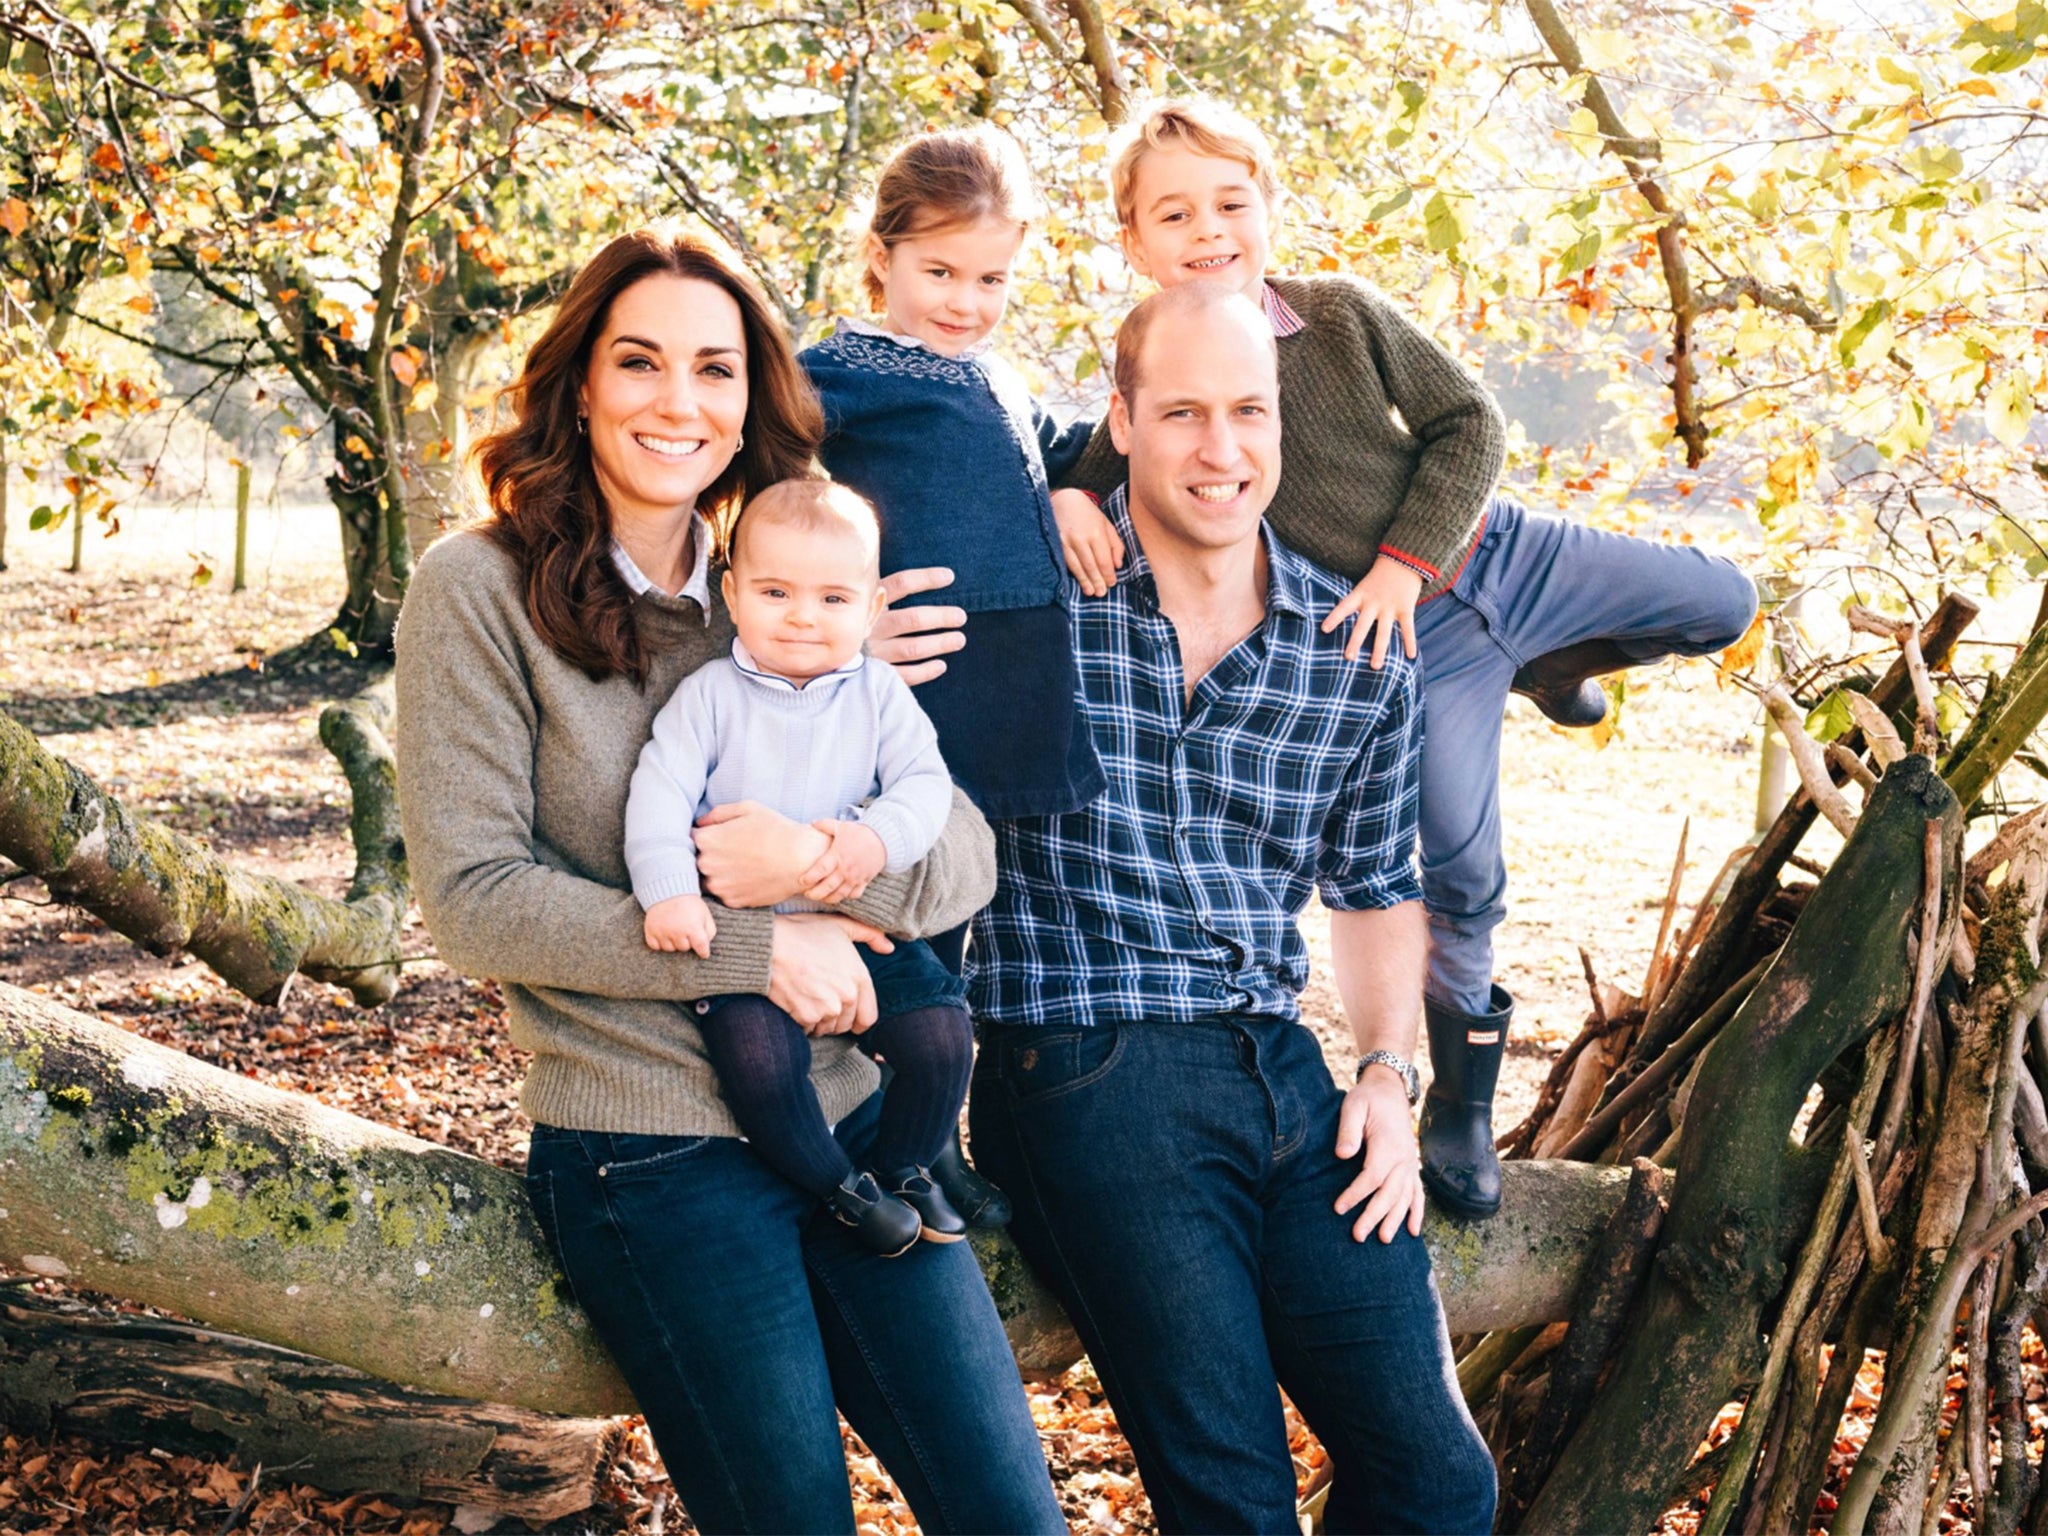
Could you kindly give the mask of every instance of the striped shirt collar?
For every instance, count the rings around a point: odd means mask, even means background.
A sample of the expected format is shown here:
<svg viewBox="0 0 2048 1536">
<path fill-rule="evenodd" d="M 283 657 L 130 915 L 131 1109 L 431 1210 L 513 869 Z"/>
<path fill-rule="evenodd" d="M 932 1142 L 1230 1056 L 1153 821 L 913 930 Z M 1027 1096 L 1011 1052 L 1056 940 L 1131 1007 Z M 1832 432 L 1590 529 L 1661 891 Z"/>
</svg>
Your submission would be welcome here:
<svg viewBox="0 0 2048 1536">
<path fill-rule="evenodd" d="M 701 513 L 692 512 L 691 535 L 694 552 L 692 569 L 681 588 L 673 594 L 663 594 L 696 601 L 705 621 L 708 626 L 710 600 L 708 566 L 711 532 L 708 522 Z M 615 569 L 635 596 L 658 590 L 652 580 L 641 570 L 620 541 L 615 536 L 611 551 Z"/>
<path fill-rule="evenodd" d="M 891 330 L 856 317 L 844 316 L 837 321 L 840 329 L 862 335 L 883 338 L 907 349 L 933 351 L 922 339 Z M 971 361 L 993 351 L 996 336 L 992 333 L 955 354 L 933 353 L 938 356 L 948 356 L 961 361 Z"/>
<path fill-rule="evenodd" d="M 1261 303 L 1276 338 L 1291 337 L 1306 328 L 1306 321 L 1280 294 L 1270 282 L 1266 282 L 1261 288 Z"/>
<path fill-rule="evenodd" d="M 800 684 L 762 667 L 736 636 L 731 645 L 731 658 L 738 669 L 751 680 L 770 689 L 788 691 L 794 693 L 806 692 L 814 685 L 825 684 L 825 691 L 836 690 L 846 678 L 860 671 L 868 658 L 859 650 L 846 662 L 832 672 L 811 679 L 806 683 Z"/>
</svg>

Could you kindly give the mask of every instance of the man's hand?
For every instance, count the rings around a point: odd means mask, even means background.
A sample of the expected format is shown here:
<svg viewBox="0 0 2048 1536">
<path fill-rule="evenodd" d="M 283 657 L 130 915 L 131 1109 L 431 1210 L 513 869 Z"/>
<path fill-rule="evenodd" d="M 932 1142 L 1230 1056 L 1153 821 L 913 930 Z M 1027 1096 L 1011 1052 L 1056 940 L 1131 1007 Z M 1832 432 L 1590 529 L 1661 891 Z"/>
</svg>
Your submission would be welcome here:
<svg viewBox="0 0 2048 1536">
<path fill-rule="evenodd" d="M 1364 1203 L 1352 1226 L 1354 1239 L 1363 1242 L 1376 1227 L 1381 1241 L 1390 1243 L 1404 1223 L 1411 1235 L 1419 1235 L 1425 1208 L 1416 1131 L 1404 1084 L 1391 1068 L 1379 1063 L 1368 1067 L 1358 1083 L 1346 1095 L 1340 1113 L 1336 1155 L 1346 1161 L 1365 1151 L 1361 1171 L 1343 1191 L 1334 1208 L 1342 1216 Z"/>
<path fill-rule="evenodd" d="M 861 943 L 881 954 L 894 948 L 892 941 L 879 930 L 835 914 L 796 914 L 775 916 L 767 998 L 790 1015 L 805 1033 L 812 1036 L 865 1031 L 876 1021 L 877 1007 L 872 981 L 854 946 Z"/>
<path fill-rule="evenodd" d="M 693 951 L 701 958 L 709 958 L 710 945 L 716 933 L 716 925 L 708 904 L 697 894 L 683 894 L 657 902 L 645 912 L 644 929 L 646 941 L 652 949 L 665 952 Z"/>
<path fill-rule="evenodd" d="M 701 889 L 729 907 L 752 908 L 772 906 L 802 893 L 805 873 L 825 854 L 830 844 L 826 835 L 750 800 L 711 808 L 694 826 Z"/>
<path fill-rule="evenodd" d="M 1368 635 L 1373 637 L 1370 665 L 1375 670 L 1382 668 L 1395 629 L 1399 629 L 1407 658 L 1414 659 L 1417 653 L 1414 623 L 1415 608 L 1424 580 L 1421 574 L 1397 560 L 1381 554 L 1367 574 L 1326 617 L 1320 627 L 1325 634 L 1336 630 L 1347 618 L 1355 615 L 1355 622 L 1345 648 L 1347 659 L 1357 660 Z"/>
<path fill-rule="evenodd" d="M 811 826 L 831 838 L 831 846 L 803 875 L 805 898 L 830 905 L 857 900 L 887 864 L 887 849 L 880 835 L 863 823 L 826 818 L 811 822 Z"/>
<path fill-rule="evenodd" d="M 914 686 L 941 675 L 947 667 L 941 656 L 961 649 L 966 643 L 962 630 L 968 615 L 959 607 L 919 605 L 900 609 L 893 606 L 885 608 L 870 633 L 867 649 L 871 657 L 896 667 L 904 682 Z M 944 588 L 952 584 L 955 574 L 947 567 L 931 567 L 898 571 L 882 579 L 882 588 L 891 606 L 907 595 Z"/>
<path fill-rule="evenodd" d="M 1074 488 L 1052 492 L 1051 501 L 1069 571 L 1088 597 L 1103 597 L 1115 582 L 1126 553 L 1124 543 L 1093 497 Z"/>
</svg>

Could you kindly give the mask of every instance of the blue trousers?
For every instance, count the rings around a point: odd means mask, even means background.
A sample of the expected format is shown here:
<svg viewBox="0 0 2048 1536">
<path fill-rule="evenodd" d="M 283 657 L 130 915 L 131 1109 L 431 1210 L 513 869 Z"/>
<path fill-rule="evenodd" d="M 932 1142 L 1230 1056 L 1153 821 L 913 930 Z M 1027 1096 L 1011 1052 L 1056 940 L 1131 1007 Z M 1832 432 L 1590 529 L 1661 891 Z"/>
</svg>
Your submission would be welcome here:
<svg viewBox="0 0 2048 1536">
<path fill-rule="evenodd" d="M 1533 513 L 1506 496 L 1492 501 L 1481 540 L 1451 588 L 1417 610 L 1417 648 L 1424 681 L 1426 726 L 1421 768 L 1420 839 L 1423 890 L 1431 930 L 1429 995 L 1465 1013 L 1488 1013 L 1493 977 L 1493 931 L 1505 917 L 1507 879 L 1498 806 L 1503 712 L 1515 671 L 1526 662 L 1585 640 L 1608 639 L 1637 662 L 1710 653 L 1730 646 L 1745 633 L 1757 609 L 1754 586 L 1733 563 L 1688 547 L 1640 540 Z"/>
<path fill-rule="evenodd" d="M 1333 1203 L 1358 1166 L 1334 1155 L 1340 1097 L 1311 1032 L 1296 1023 L 1231 1015 L 1195 1024 L 1129 1024 L 1076 1029 L 982 1024 L 983 1039 L 970 1106 L 976 1161 L 1014 1200 L 1013 1235 L 1067 1306 L 1132 1447 L 1162 1532 L 1295 1532 L 1295 1481 L 1278 1388 L 1283 1386 L 1331 1456 L 1335 1472 L 1325 1526 L 1334 1532 L 1489 1532 L 1494 1508 L 1494 1466 L 1461 1398 L 1426 1247 L 1403 1230 L 1391 1244 L 1355 1241 Z"/>
<path fill-rule="evenodd" d="M 687 1513 L 700 1532 L 851 1533 L 855 1522 L 835 1404 L 888 1470 L 925 1532 L 1065 1532 L 1009 1344 L 969 1244 L 923 1244 L 889 1260 L 861 1250 L 842 1226 L 737 1138 L 621 1135 L 535 1126 L 526 1189 L 574 1292 L 633 1390 Z M 876 1126 L 877 1095 L 837 1127 L 850 1154 L 859 1161 Z"/>
</svg>

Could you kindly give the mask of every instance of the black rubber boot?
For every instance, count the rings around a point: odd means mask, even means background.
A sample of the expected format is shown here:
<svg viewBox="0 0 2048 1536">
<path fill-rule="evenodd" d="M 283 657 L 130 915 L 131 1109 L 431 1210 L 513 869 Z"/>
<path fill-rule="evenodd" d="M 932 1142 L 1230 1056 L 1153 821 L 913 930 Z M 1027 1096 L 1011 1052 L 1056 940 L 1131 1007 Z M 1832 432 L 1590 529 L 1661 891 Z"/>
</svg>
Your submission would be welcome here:
<svg viewBox="0 0 2048 1536">
<path fill-rule="evenodd" d="M 1433 1078 L 1424 1100 L 1419 1132 L 1423 1180 L 1432 1199 L 1456 1215 L 1479 1219 L 1497 1212 L 1501 1197 L 1501 1168 L 1494 1144 L 1491 1109 L 1513 1007 L 1513 997 L 1497 983 L 1491 990 L 1492 1011 L 1478 1015 L 1467 1014 L 1425 997 L 1425 1013 Z"/>
<path fill-rule="evenodd" d="M 957 1242 L 967 1235 L 968 1223 L 951 1204 L 929 1170 L 913 1164 L 905 1168 L 877 1173 L 876 1178 L 886 1192 L 910 1206 L 920 1218 L 922 1240 L 940 1243 Z"/>
<path fill-rule="evenodd" d="M 930 1174 L 950 1204 L 970 1226 L 986 1229 L 996 1229 L 1008 1226 L 1012 1213 L 1009 1198 L 967 1163 L 957 1130 L 940 1154 L 930 1165 Z"/>
<path fill-rule="evenodd" d="M 1560 725 L 1575 728 L 1595 726 L 1604 719 L 1608 708 L 1606 692 L 1592 679 L 1639 664 L 1611 640 L 1593 638 L 1529 660 L 1514 675 L 1510 689 L 1530 699 L 1547 718 Z"/>
<path fill-rule="evenodd" d="M 919 1213 L 901 1198 L 883 1192 L 872 1175 L 857 1169 L 850 1171 L 839 1186 L 826 1198 L 827 1207 L 840 1222 L 854 1229 L 855 1238 L 863 1246 L 884 1257 L 897 1257 L 916 1245 L 923 1231 Z"/>
</svg>

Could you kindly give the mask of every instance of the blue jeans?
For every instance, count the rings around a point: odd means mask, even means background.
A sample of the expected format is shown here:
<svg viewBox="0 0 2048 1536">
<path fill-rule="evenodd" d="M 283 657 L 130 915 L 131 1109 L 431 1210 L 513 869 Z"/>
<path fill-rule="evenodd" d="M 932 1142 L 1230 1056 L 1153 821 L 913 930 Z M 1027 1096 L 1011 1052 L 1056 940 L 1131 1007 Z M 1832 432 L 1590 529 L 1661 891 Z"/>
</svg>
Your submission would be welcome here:
<svg viewBox="0 0 2048 1536">
<path fill-rule="evenodd" d="M 527 1175 L 527 1191 L 573 1290 L 633 1391 L 688 1514 L 701 1532 L 852 1532 L 854 1517 L 835 1404 L 888 1470 L 925 1532 L 1065 1532 L 1012 1353 L 969 1244 L 919 1244 L 901 1258 L 884 1259 L 858 1248 L 847 1231 L 736 1138 L 621 1135 L 535 1126 Z M 837 1128 L 856 1160 L 875 1130 L 873 1096 Z"/>
<path fill-rule="evenodd" d="M 1013 1197 L 1016 1240 L 1066 1304 L 1126 1434 L 1162 1531 L 1295 1532 L 1295 1482 L 1277 1384 L 1287 1391 L 1332 1458 L 1335 1476 L 1325 1518 L 1330 1532 L 1490 1531 L 1494 1505 L 1494 1465 L 1462 1401 L 1425 1245 L 1403 1232 L 1390 1244 L 1355 1241 L 1332 1205 L 1358 1166 L 1334 1157 L 1340 1094 L 1309 1030 L 1290 1022 L 1234 1016 L 1193 1024 L 1105 1025 L 1082 1030 L 987 1023 L 970 1106 L 977 1163 Z"/>
<path fill-rule="evenodd" d="M 1515 671 L 1526 662 L 1583 641 L 1606 638 L 1638 662 L 1710 653 L 1733 644 L 1746 631 L 1756 610 L 1755 588 L 1734 564 L 1692 548 L 1607 533 L 1529 511 L 1508 497 L 1493 498 L 1482 538 L 1451 588 L 1417 609 L 1417 648 L 1424 679 L 1426 728 L 1421 767 L 1420 830 L 1423 887 L 1431 931 L 1428 991 L 1437 1000 L 1466 1013 L 1489 1013 L 1493 972 L 1492 931 L 1505 917 L 1507 880 L 1498 807 L 1503 711 Z"/>
</svg>

